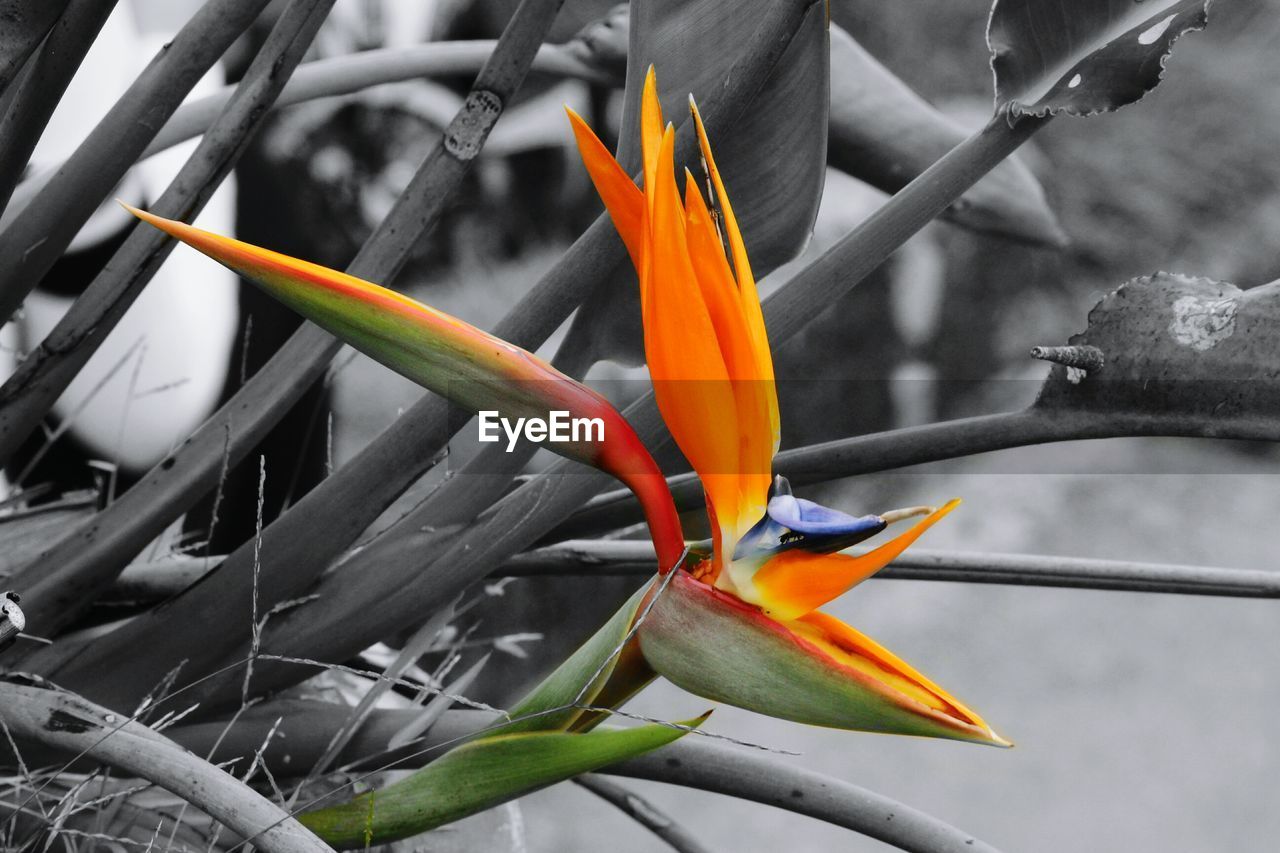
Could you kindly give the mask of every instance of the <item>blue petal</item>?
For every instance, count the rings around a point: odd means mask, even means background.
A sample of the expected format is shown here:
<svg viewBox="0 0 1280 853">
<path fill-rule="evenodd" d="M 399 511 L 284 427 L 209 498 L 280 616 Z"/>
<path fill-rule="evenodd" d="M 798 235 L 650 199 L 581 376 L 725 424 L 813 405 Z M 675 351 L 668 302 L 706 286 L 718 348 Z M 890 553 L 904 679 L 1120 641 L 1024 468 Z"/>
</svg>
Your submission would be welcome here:
<svg viewBox="0 0 1280 853">
<path fill-rule="evenodd" d="M 771 489 L 766 514 L 738 541 L 732 559 L 759 559 L 788 550 L 801 549 L 817 553 L 836 552 L 869 538 L 885 528 L 887 523 L 878 515 L 855 517 L 805 499 L 795 498 L 786 479 L 778 475 Z"/>
<path fill-rule="evenodd" d="M 856 517 L 802 498 L 796 498 L 790 495 L 779 495 L 770 499 L 766 510 L 770 519 L 796 533 L 820 537 L 872 534 L 884 529 L 886 525 L 883 519 L 875 515 Z"/>
</svg>

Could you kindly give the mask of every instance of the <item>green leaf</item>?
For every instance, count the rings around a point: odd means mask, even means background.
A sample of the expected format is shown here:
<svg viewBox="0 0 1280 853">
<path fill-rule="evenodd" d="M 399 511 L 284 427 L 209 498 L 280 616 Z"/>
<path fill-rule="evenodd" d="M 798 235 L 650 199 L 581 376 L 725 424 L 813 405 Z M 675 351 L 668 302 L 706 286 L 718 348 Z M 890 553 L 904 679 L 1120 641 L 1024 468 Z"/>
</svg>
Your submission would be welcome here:
<svg viewBox="0 0 1280 853">
<path fill-rule="evenodd" d="M 707 715 L 674 726 L 655 724 L 620 730 L 600 730 L 587 733 L 539 732 L 493 736 L 462 745 L 411 776 L 384 789 L 360 795 L 349 802 L 303 814 L 298 820 L 323 840 L 338 848 L 352 849 L 410 837 L 572 777 L 623 760 L 644 754 L 676 740 L 706 720 Z"/>
<path fill-rule="evenodd" d="M 587 714 L 577 709 L 568 709 L 549 714 L 542 713 L 574 704 L 580 693 L 584 704 L 595 702 L 622 660 L 626 663 L 618 675 L 633 683 L 628 690 L 616 691 L 617 685 L 610 685 L 610 695 L 622 692 L 629 697 L 654 678 L 647 666 L 635 673 L 634 649 L 626 649 L 614 659 L 610 658 L 623 644 L 650 585 L 646 584 L 625 602 L 606 624 L 548 676 L 510 711 L 510 716 L 517 719 L 531 715 L 537 715 L 503 728 L 503 733 L 561 730 L 574 726 L 580 728 L 585 723 L 584 716 L 594 719 L 595 715 Z M 582 687 L 590 681 L 590 687 L 584 692 Z"/>
<path fill-rule="evenodd" d="M 843 729 L 952 739 L 996 746 L 1011 746 L 979 717 L 878 644 L 834 619 L 780 621 L 679 571 L 656 602 L 638 632 L 642 654 L 656 671 L 674 684 L 699 696 L 784 720 Z M 943 700 L 945 709 L 931 707 L 917 698 L 925 692 Z M 904 684 L 915 684 L 915 694 L 901 693 Z"/>
<path fill-rule="evenodd" d="M 1008 108 L 1010 116 L 1061 114 L 1084 116 L 1110 111 L 1138 100 L 1158 84 L 1174 42 L 1184 33 L 1205 28 L 1211 0 L 1042 0 L 995 0 L 988 30 L 998 109 Z"/>
</svg>

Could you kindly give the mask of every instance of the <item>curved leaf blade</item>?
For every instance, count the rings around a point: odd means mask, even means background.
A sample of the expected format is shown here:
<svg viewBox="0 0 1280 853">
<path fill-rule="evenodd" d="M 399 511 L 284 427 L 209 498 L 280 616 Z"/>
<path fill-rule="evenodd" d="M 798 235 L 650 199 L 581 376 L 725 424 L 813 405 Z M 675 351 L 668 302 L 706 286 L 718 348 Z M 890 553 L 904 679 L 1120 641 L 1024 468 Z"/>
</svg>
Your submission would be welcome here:
<svg viewBox="0 0 1280 853">
<path fill-rule="evenodd" d="M 1174 42 L 1184 33 L 1204 29 L 1212 0 L 1072 0 L 995 0 L 988 28 L 988 42 L 995 81 L 997 110 L 1008 108 L 1010 116 L 1065 114 L 1084 116 L 1110 111 L 1140 99 L 1158 84 Z"/>
<path fill-rule="evenodd" d="M 320 838 L 339 849 L 359 848 L 410 837 L 548 786 L 616 762 L 642 755 L 677 740 L 702 724 L 710 712 L 698 718 L 673 725 L 649 724 L 633 728 L 582 733 L 544 732 L 497 735 L 477 740 L 456 748 L 415 774 L 382 790 L 362 794 L 349 802 L 301 814 L 297 820 Z"/>
<path fill-rule="evenodd" d="M 799 253 L 811 236 L 825 179 L 830 66 L 824 3 L 813 3 L 766 82 L 727 134 L 711 128 L 711 143 L 746 244 L 753 272 L 760 278 Z M 657 72 L 664 115 L 679 127 L 689 114 L 688 97 L 691 93 L 706 111 L 714 107 L 709 99 L 743 55 L 760 21 L 775 4 L 772 0 L 742 0 L 733 4 L 715 0 L 633 0 L 628 21 L 627 74 L 617 159 L 632 176 L 640 172 L 640 104 L 644 77 L 651 64 Z M 631 365 L 644 364 L 638 292 L 631 271 L 618 269 L 613 280 L 601 285 L 586 305 L 593 322 L 581 330 L 595 355 Z M 701 175 L 700 163 L 692 159 L 678 163 Z"/>
<path fill-rule="evenodd" d="M 967 137 L 968 133 L 928 103 L 858 44 L 847 32 L 833 24 L 830 34 L 831 58 L 831 87 L 828 154 L 828 164 L 889 194 L 896 193 Z M 1062 246 L 1068 241 L 1046 200 L 1043 189 L 1024 163 L 1015 156 L 1000 163 L 946 211 L 944 218 L 966 228 L 1035 244 Z"/>
<path fill-rule="evenodd" d="M 584 714 L 580 709 L 569 708 L 582 692 L 584 702 L 593 702 L 609 680 L 621 658 L 627 656 L 627 649 L 615 658 L 613 653 L 621 647 L 649 588 L 647 583 L 624 603 L 612 617 L 576 651 L 540 683 L 510 711 L 510 716 L 520 721 L 501 729 L 504 733 L 564 729 L 578 725 Z M 651 672 L 645 683 L 654 676 Z"/>
<path fill-rule="evenodd" d="M 825 179 L 830 66 L 825 4 L 815 3 L 764 87 L 759 91 L 749 111 L 735 125 L 732 133 L 711 140 L 747 246 L 753 270 L 761 277 L 799 252 L 809 239 Z M 742 0 L 733 4 L 716 0 L 633 0 L 631 7 L 626 94 L 618 158 L 633 174 L 639 170 L 639 108 L 645 73 L 651 64 L 657 71 L 664 115 L 678 125 L 688 116 L 688 94 L 702 101 L 732 66 L 772 0 Z M 695 174 L 699 173 L 696 162 L 688 164 Z"/>
</svg>

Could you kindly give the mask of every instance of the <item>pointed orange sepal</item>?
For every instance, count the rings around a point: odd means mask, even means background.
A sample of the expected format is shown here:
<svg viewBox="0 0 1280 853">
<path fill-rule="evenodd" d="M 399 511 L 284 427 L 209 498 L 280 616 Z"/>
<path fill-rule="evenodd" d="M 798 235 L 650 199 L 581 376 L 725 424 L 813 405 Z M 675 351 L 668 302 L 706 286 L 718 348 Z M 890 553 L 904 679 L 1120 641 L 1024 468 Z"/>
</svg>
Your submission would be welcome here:
<svg viewBox="0 0 1280 853">
<path fill-rule="evenodd" d="M 643 193 L 581 117 L 571 109 L 566 108 L 581 157 L 589 175 L 628 251 L 634 266 L 639 270 L 642 264 L 645 222 L 645 203 Z"/>
<path fill-rule="evenodd" d="M 959 505 L 960 500 L 956 499 L 935 510 L 908 530 L 881 546 L 859 556 L 840 554 L 816 554 L 797 549 L 784 552 L 770 559 L 753 577 L 754 590 L 761 608 L 775 618 L 794 619 L 810 613 L 878 572 L 899 556 L 929 528 Z"/>
</svg>

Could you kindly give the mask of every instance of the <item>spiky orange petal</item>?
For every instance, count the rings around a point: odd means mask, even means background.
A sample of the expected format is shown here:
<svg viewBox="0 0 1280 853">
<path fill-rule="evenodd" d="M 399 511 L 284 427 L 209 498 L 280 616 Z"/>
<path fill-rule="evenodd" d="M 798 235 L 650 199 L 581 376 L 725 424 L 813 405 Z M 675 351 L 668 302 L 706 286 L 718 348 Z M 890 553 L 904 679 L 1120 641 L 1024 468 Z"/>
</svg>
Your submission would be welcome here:
<svg viewBox="0 0 1280 853">
<path fill-rule="evenodd" d="M 704 301 L 710 315 L 732 384 L 739 429 L 738 444 L 739 505 L 735 507 L 718 507 L 722 518 L 742 531 L 764 514 L 771 477 L 771 464 L 775 449 L 772 438 L 769 410 L 773 378 L 761 375 L 741 302 L 712 218 L 692 175 L 686 170 L 685 201 L 688 250 Z"/>
<path fill-rule="evenodd" d="M 645 220 L 645 202 L 644 195 L 582 118 L 571 109 L 566 108 L 581 157 L 590 177 L 627 249 L 637 270 L 642 266 Z"/>
<path fill-rule="evenodd" d="M 771 432 L 776 452 L 780 437 L 780 421 L 770 348 L 757 289 L 748 258 L 745 245 L 722 178 L 713 156 L 710 143 L 698 108 L 691 95 L 690 108 L 701 151 L 724 217 L 726 233 L 737 279 L 739 293 L 761 376 L 767 378 L 769 387 Z"/>
<path fill-rule="evenodd" d="M 985 734 L 988 744 L 1009 748 L 1013 744 L 997 734 L 984 720 L 923 674 L 871 638 L 831 615 L 815 611 L 789 623 L 791 629 L 820 647 L 838 661 L 873 675 L 892 689 L 928 708 L 956 719 Z"/>
<path fill-rule="evenodd" d="M 919 521 L 911 528 L 878 548 L 859 556 L 840 554 L 816 554 L 798 549 L 784 552 L 774 557 L 755 573 L 753 580 L 757 603 L 774 618 L 795 619 L 813 611 L 879 571 L 899 556 L 929 528 L 961 503 L 958 499 L 949 502 Z"/>
<path fill-rule="evenodd" d="M 724 523 L 738 504 L 738 421 L 730 376 L 688 252 L 683 209 L 675 183 L 673 160 L 674 132 L 669 126 L 662 137 L 653 185 L 653 214 L 650 226 L 651 247 L 647 251 L 641 285 L 645 316 L 644 329 L 645 349 L 660 411 L 679 447 L 696 471 Z"/>
<path fill-rule="evenodd" d="M 641 133 L 641 148 L 643 164 L 645 194 L 649 202 L 651 214 L 656 199 L 654 179 L 658 168 L 658 160 L 664 132 L 664 125 L 661 106 L 658 95 L 655 68 L 651 65 L 647 71 L 642 92 L 640 129 Z"/>
</svg>

